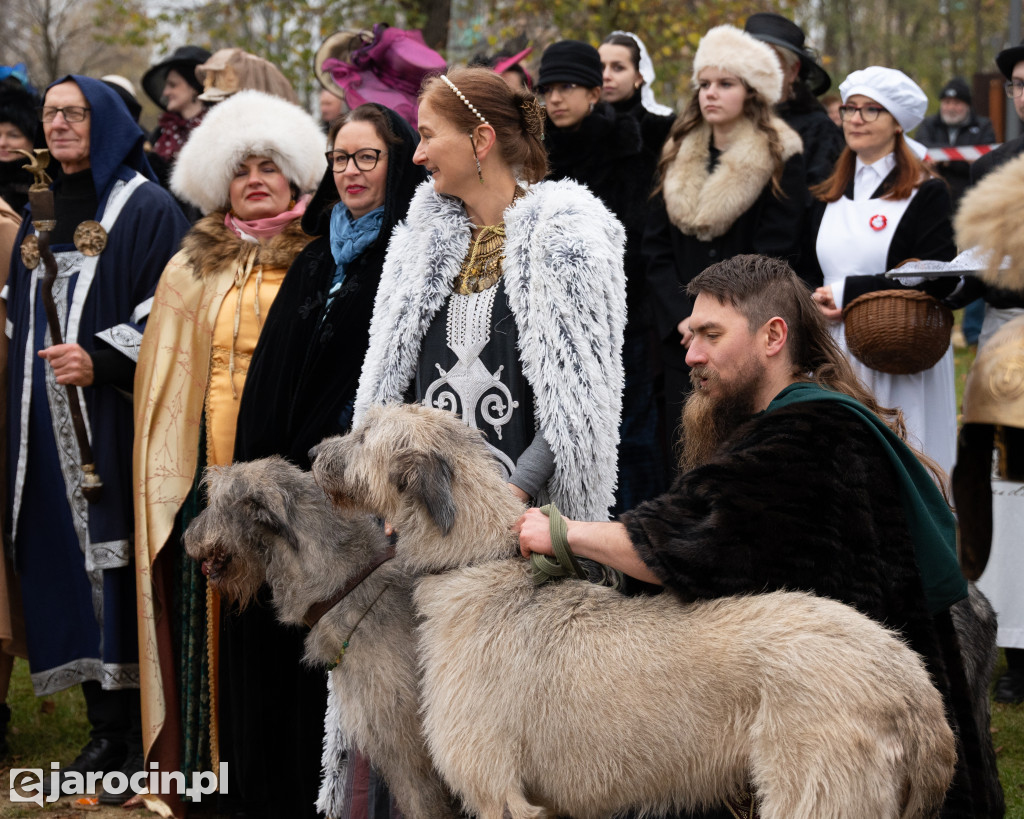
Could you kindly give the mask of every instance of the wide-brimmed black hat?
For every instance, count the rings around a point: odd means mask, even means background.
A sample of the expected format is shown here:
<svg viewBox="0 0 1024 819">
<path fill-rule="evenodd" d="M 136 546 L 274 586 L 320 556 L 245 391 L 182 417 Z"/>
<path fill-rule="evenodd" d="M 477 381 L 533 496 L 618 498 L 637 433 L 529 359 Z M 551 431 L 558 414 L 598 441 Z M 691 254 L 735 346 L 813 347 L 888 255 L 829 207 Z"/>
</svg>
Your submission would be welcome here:
<svg viewBox="0 0 1024 819">
<path fill-rule="evenodd" d="M 767 12 L 751 14 L 745 24 L 745 31 L 757 39 L 785 49 L 799 56 L 801 64 L 800 77 L 815 96 L 819 96 L 828 90 L 832 83 L 830 76 L 819 63 L 817 54 L 805 46 L 805 35 L 802 29 L 792 21 L 778 14 Z"/>
<path fill-rule="evenodd" d="M 1002 51 L 996 56 L 995 60 L 998 67 L 1001 72 L 1008 80 L 1012 79 L 1011 75 L 1014 68 L 1019 62 L 1024 61 L 1024 40 L 1017 46 L 1008 48 Z"/>
<path fill-rule="evenodd" d="M 168 72 L 172 69 L 176 71 L 198 92 L 203 92 L 203 83 L 196 78 L 195 73 L 196 67 L 210 59 L 211 53 L 205 49 L 195 46 L 182 46 L 177 49 L 166 59 L 152 66 L 144 75 L 141 82 L 143 88 L 146 93 L 157 105 L 166 110 L 165 106 L 162 101 L 162 94 Z"/>
</svg>

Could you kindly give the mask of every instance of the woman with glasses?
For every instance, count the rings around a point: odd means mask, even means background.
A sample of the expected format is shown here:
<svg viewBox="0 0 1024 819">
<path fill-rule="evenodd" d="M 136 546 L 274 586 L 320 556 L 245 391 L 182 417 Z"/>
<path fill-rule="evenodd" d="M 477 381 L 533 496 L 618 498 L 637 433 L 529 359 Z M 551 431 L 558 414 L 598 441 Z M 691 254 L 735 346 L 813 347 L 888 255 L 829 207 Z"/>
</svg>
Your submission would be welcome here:
<svg viewBox="0 0 1024 819">
<path fill-rule="evenodd" d="M 801 140 L 795 132 L 771 111 L 782 95 L 783 69 L 771 46 L 732 26 L 720 26 L 709 31 L 702 39 L 695 55 L 692 76 L 696 92 L 674 124 L 660 161 L 651 216 L 644 237 L 643 251 L 648 260 L 648 281 L 652 293 L 656 334 L 660 341 L 665 370 L 665 419 L 674 444 L 684 399 L 690 388 L 685 346 L 691 337 L 688 322 L 693 303 L 685 292 L 687 283 L 709 265 L 740 254 L 755 253 L 781 258 L 796 266 L 809 196 L 806 186 Z"/>
<path fill-rule="evenodd" d="M 623 353 L 626 383 L 623 398 L 623 414 L 620 427 L 619 475 L 615 511 L 623 511 L 657 495 L 667 487 L 667 474 L 658 433 L 659 421 L 654 389 L 655 353 L 650 335 L 650 311 L 645 283 L 644 264 L 639 250 L 650 206 L 649 198 L 660 145 L 645 145 L 641 119 L 602 100 L 602 85 L 611 74 L 598 50 L 583 42 L 566 40 L 552 44 L 543 52 L 536 91 L 546 110 L 545 141 L 552 180 L 571 179 L 587 186 L 622 223 L 626 233 L 625 268 L 627 284 L 627 316 Z M 623 57 L 633 65 L 629 50 L 621 45 L 602 45 L 608 59 Z M 650 137 L 652 143 L 666 134 L 662 131 Z"/>
<path fill-rule="evenodd" d="M 324 139 L 318 123 L 299 107 L 272 95 L 243 90 L 211 110 L 180 152 L 170 182 L 176 194 L 207 214 L 195 224 L 162 275 L 139 354 L 135 408 L 136 547 L 141 565 L 140 623 L 147 754 L 163 770 L 216 771 L 219 760 L 230 762 L 232 798 L 239 794 L 248 817 L 312 816 L 322 727 L 323 677 L 301 669 L 302 636 L 280 627 L 256 605 L 240 615 L 227 610 L 220 630 L 221 607 L 197 565 L 183 555 L 179 534 L 204 506 L 200 481 L 204 467 L 233 461 L 239 406 L 247 385 L 247 369 L 271 306 L 291 264 L 311 239 L 300 223 L 322 171 Z M 236 656 L 235 636 L 251 616 L 262 629 L 245 650 L 255 650 L 274 674 L 241 675 L 231 663 L 217 660 Z M 262 776 L 272 765 L 278 776 Z"/>
<path fill-rule="evenodd" d="M 952 206 L 948 186 L 922 163 L 923 147 L 905 135 L 924 118 L 928 102 L 925 93 L 902 71 L 873 65 L 850 74 L 840 86 L 842 124 L 847 145 L 831 177 L 812 190 L 823 204 L 816 217 L 816 256 L 824 281 L 814 295 L 824 314 L 832 320 L 833 334 L 845 349 L 841 309 L 865 292 L 904 287 L 898 282 L 878 275 L 908 259 L 950 260 L 956 253 L 951 220 Z M 873 370 L 853 358 L 854 369 L 882 406 L 902 409 L 911 441 L 948 474 L 955 460 L 956 414 L 953 361 L 951 348 L 937 365 L 921 373 L 897 376 Z M 938 297 L 947 296 L 960 281 L 956 278 L 914 284 Z"/>
</svg>

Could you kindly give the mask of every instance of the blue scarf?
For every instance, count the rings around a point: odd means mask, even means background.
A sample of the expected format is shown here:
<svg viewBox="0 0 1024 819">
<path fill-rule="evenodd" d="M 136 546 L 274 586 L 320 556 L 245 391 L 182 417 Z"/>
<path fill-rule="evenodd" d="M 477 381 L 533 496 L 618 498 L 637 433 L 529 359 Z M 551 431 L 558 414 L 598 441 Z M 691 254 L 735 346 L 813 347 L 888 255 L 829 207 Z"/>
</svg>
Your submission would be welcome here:
<svg viewBox="0 0 1024 819">
<path fill-rule="evenodd" d="M 345 204 L 339 201 L 332 210 L 330 222 L 330 243 L 332 254 L 337 266 L 329 293 L 329 302 L 340 288 L 344 280 L 346 267 L 364 251 L 379 235 L 384 215 L 383 205 L 357 219 L 353 220 Z"/>
</svg>

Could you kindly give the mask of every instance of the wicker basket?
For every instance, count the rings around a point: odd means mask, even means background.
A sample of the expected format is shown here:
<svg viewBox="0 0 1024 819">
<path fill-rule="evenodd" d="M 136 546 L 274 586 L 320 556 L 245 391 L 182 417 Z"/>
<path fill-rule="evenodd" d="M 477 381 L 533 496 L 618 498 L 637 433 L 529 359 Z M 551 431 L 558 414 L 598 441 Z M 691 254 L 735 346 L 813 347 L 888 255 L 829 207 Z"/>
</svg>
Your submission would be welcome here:
<svg viewBox="0 0 1024 819">
<path fill-rule="evenodd" d="M 843 309 L 843 314 L 847 346 L 853 356 L 872 369 L 891 374 L 910 374 L 920 372 L 934 366 L 948 349 L 953 325 L 953 315 L 951 310 L 926 293 L 916 290 L 882 290 L 867 293 L 855 299 Z"/>
</svg>

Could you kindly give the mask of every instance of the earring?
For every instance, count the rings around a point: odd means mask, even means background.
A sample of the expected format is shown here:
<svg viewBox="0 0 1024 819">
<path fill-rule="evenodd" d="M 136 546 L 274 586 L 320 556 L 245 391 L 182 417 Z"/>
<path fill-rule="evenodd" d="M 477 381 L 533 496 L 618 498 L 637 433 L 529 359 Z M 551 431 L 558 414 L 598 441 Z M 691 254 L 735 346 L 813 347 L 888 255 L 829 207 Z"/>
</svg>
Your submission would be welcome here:
<svg viewBox="0 0 1024 819">
<path fill-rule="evenodd" d="M 589 106 L 589 113 L 593 113 L 595 107 L 595 103 L 591 102 Z"/>
<path fill-rule="evenodd" d="M 480 162 L 472 135 L 470 134 L 471 145 L 473 149 L 474 156 L 476 163 L 478 173 L 478 177 L 481 184 L 485 182 L 482 175 L 482 170 Z"/>
</svg>

